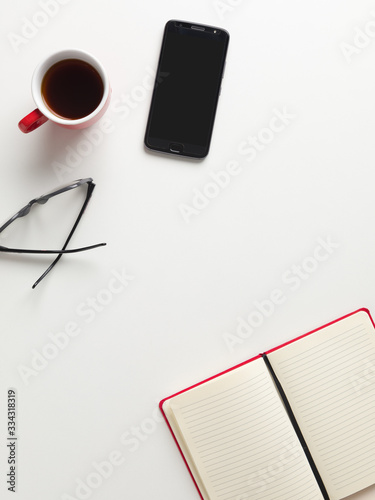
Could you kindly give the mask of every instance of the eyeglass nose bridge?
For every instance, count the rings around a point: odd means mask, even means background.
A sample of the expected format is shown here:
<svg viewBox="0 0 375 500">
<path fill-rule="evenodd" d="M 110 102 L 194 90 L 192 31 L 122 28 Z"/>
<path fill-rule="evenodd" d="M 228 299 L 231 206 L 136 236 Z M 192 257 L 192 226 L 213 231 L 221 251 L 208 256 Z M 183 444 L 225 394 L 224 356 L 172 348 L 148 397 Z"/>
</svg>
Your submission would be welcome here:
<svg viewBox="0 0 375 500">
<path fill-rule="evenodd" d="M 31 207 L 31 206 L 32 205 L 28 204 L 18 212 L 17 217 L 23 217 L 29 214 Z"/>
<path fill-rule="evenodd" d="M 34 202 L 39 204 L 40 205 L 44 205 L 49 200 L 51 196 L 44 195 L 39 198 L 37 198 Z"/>
</svg>

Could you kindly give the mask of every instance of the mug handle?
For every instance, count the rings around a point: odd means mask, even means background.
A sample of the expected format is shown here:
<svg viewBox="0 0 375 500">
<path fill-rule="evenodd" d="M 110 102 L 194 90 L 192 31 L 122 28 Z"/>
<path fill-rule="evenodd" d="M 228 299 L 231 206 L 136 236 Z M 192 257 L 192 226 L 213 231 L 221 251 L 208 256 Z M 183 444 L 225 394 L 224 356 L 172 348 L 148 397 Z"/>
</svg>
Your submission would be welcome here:
<svg viewBox="0 0 375 500">
<path fill-rule="evenodd" d="M 28 133 L 34 130 L 39 127 L 49 119 L 44 115 L 41 112 L 37 107 L 36 109 L 23 118 L 18 124 L 19 129 L 24 133 Z"/>
</svg>

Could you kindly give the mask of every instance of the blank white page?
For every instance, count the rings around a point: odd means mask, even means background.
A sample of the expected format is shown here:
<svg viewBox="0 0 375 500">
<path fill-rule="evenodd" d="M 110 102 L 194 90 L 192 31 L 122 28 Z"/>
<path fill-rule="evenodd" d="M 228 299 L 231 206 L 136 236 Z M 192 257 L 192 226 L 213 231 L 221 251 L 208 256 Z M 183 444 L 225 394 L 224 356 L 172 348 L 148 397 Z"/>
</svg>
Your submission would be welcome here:
<svg viewBox="0 0 375 500">
<path fill-rule="evenodd" d="M 338 500 L 375 483 L 375 331 L 367 312 L 361 311 L 268 354 L 268 358 L 286 394 L 331 499 Z"/>
<path fill-rule="evenodd" d="M 322 495 L 263 359 L 253 361 L 170 399 L 164 403 L 163 408 L 171 425 L 203 495 L 206 500 L 323 500 Z"/>
</svg>

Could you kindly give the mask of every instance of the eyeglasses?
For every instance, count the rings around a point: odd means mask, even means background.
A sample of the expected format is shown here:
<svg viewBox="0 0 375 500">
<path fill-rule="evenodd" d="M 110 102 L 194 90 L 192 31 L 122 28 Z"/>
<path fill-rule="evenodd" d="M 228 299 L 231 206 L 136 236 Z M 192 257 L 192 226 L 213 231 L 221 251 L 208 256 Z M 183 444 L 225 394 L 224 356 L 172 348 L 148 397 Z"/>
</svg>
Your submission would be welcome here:
<svg viewBox="0 0 375 500">
<path fill-rule="evenodd" d="M 81 209 L 72 229 L 61 250 L 40 250 L 26 249 L 8 248 L 0 245 L 0 252 L 27 254 L 58 254 L 56 258 L 38 280 L 32 285 L 33 290 L 52 269 L 60 259 L 63 254 L 80 252 L 106 245 L 106 243 L 102 243 L 74 249 L 66 249 L 68 244 L 78 225 L 92 195 L 95 185 L 92 178 L 86 178 L 77 180 L 32 200 L 12 217 L 0 227 L 0 234 L 14 221 L 27 215 L 30 211 L 33 205 L 37 204 L 41 205 L 45 204 L 48 200 L 58 195 L 87 184 L 87 191 L 86 198 Z"/>
</svg>

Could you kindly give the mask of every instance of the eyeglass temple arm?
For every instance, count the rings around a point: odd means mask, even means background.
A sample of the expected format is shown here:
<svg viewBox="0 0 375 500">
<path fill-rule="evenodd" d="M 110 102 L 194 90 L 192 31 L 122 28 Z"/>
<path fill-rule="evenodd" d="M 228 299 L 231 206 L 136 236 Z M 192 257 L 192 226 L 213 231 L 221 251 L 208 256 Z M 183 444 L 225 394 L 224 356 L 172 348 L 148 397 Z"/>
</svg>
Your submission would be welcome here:
<svg viewBox="0 0 375 500">
<path fill-rule="evenodd" d="M 33 254 L 63 254 L 76 253 L 96 248 L 104 245 L 105 247 L 106 243 L 101 243 L 78 248 L 65 250 L 43 250 L 25 249 L 11 248 L 0 246 L 0 252 L 12 253 Z"/>
<path fill-rule="evenodd" d="M 52 269 L 57 263 L 60 259 L 63 253 L 70 253 L 65 250 L 72 236 L 80 221 L 83 214 L 92 195 L 95 185 L 93 182 L 88 183 L 88 188 L 86 198 L 84 203 L 77 218 L 73 227 L 62 249 L 59 254 L 47 269 L 32 286 L 33 290 Z M 99 244 L 100 247 L 103 244 Z"/>
</svg>

